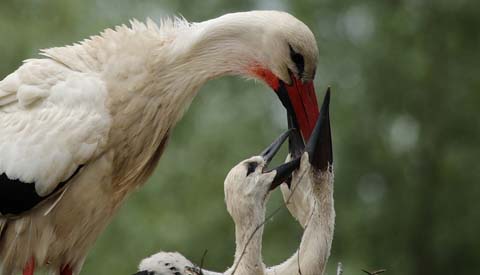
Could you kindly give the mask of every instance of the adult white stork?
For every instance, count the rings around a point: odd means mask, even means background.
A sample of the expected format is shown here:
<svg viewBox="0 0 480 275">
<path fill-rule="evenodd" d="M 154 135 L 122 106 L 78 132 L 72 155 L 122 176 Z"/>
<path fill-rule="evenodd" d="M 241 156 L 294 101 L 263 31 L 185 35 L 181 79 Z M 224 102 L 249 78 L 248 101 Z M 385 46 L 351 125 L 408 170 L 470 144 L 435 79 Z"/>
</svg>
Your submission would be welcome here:
<svg viewBox="0 0 480 275">
<path fill-rule="evenodd" d="M 23 275 L 33 275 L 36 267 L 46 267 L 61 275 L 79 274 L 89 249 L 129 193 L 144 183 L 155 167 L 167 141 L 170 132 L 188 107 L 200 86 L 210 79 L 227 74 L 243 75 L 263 80 L 275 91 L 288 111 L 289 123 L 300 130 L 306 140 L 310 135 L 318 114 L 318 109 L 313 83 L 318 52 L 314 36 L 306 25 L 287 13 L 272 11 L 253 11 L 229 14 L 204 22 L 191 24 L 179 19 L 165 21 L 159 26 L 147 19 L 147 23 L 132 21 L 130 27 L 124 26 L 109 29 L 75 45 L 42 50 L 43 59 L 28 59 L 21 67 L 0 82 L 0 256 L 2 264 L 2 273 L 7 275 L 23 270 Z"/>
<path fill-rule="evenodd" d="M 327 92 L 320 116 L 305 152 L 303 143 L 290 142 L 291 155 L 297 155 L 301 152 L 301 161 L 297 158 L 275 169 L 275 176 L 268 177 L 270 170 L 265 171 L 265 166 L 269 161 L 263 161 L 264 157 L 253 157 L 241 162 L 230 171 L 225 181 L 225 197 L 227 208 L 235 223 L 235 229 L 236 249 L 233 266 L 222 274 L 211 271 L 200 269 L 182 255 L 178 253 L 161 252 L 142 260 L 139 266 L 140 271 L 133 275 L 256 275 L 292 275 L 296 274 L 315 275 L 320 275 L 324 273 L 326 265 L 330 252 L 333 236 L 335 214 L 333 202 L 333 164 L 331 135 L 329 115 L 329 103 L 330 93 Z M 290 212 L 299 222 L 304 229 L 301 243 L 298 250 L 287 260 L 281 264 L 266 268 L 263 262 L 261 253 L 265 207 L 269 192 L 289 177 L 292 170 L 298 167 L 300 162 L 299 170 L 294 171 L 289 185 L 283 184 L 281 188 L 287 206 Z M 275 154 L 281 144 L 284 135 L 265 151 Z"/>
</svg>

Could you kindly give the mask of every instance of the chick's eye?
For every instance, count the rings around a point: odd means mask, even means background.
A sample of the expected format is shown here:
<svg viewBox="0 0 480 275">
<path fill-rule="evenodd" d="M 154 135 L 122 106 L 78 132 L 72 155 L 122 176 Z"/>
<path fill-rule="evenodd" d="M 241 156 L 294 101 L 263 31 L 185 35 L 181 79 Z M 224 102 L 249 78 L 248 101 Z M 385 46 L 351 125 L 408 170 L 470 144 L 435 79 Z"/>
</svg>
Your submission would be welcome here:
<svg viewBox="0 0 480 275">
<path fill-rule="evenodd" d="M 250 162 L 248 163 L 247 164 L 247 176 L 251 174 L 253 172 L 254 172 L 258 165 L 258 163 L 254 162 Z"/>
</svg>

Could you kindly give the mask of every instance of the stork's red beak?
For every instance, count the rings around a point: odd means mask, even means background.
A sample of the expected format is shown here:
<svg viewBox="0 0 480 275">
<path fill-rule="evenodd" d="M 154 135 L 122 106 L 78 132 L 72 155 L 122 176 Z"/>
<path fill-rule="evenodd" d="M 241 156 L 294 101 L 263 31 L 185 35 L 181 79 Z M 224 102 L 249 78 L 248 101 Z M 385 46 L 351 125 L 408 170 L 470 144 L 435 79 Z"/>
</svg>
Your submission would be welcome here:
<svg viewBox="0 0 480 275">
<path fill-rule="evenodd" d="M 290 126 L 301 130 L 304 141 L 309 140 L 319 115 L 319 111 L 318 104 L 313 83 L 311 80 L 303 82 L 291 73 L 292 84 L 289 85 L 280 80 L 277 90 L 275 90 L 282 103 L 287 110 L 289 121 L 294 124 Z"/>
<path fill-rule="evenodd" d="M 288 84 L 282 81 L 269 70 L 265 69 L 260 66 L 252 66 L 251 73 L 256 76 L 264 80 L 276 93 L 287 110 L 289 124 L 289 128 L 295 128 L 300 130 L 305 141 L 309 140 L 319 115 L 319 109 L 312 79 L 304 82 L 296 77 L 293 73 L 290 73 L 292 83 Z"/>
</svg>

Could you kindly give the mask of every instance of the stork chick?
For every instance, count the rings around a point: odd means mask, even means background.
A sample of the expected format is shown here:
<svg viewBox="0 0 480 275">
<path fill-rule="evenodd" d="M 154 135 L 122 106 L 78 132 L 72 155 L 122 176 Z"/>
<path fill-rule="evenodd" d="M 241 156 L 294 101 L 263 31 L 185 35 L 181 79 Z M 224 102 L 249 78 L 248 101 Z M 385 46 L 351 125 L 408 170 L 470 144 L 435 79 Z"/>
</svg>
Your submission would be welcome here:
<svg viewBox="0 0 480 275">
<path fill-rule="evenodd" d="M 287 13 L 272 11 L 253 11 L 229 14 L 204 22 L 191 24 L 183 20 L 166 20 L 159 26 L 148 20 L 146 24 L 133 20 L 130 27 L 122 25 L 73 45 L 42 50 L 43 58 L 26 60 L 23 65 L 0 82 L 0 273 L 7 275 L 23 271 L 23 275 L 33 275 L 36 268 L 45 267 L 61 275 L 79 274 L 88 251 L 130 193 L 145 182 L 156 166 L 172 130 L 192 101 L 200 87 L 209 80 L 227 74 L 241 75 L 262 80 L 273 89 L 287 110 L 290 124 L 301 131 L 303 138 L 309 139 L 318 115 L 318 109 L 313 82 L 318 54 L 315 38 L 306 25 Z"/>
<path fill-rule="evenodd" d="M 235 224 L 235 234 L 236 246 L 234 262 L 231 268 L 223 273 L 218 273 L 206 270 L 201 270 L 195 266 L 182 255 L 178 253 L 161 252 L 143 260 L 139 266 L 140 271 L 135 274 L 166 275 L 188 275 L 192 274 L 215 275 L 223 274 L 252 275 L 265 275 L 265 268 L 261 256 L 261 248 L 266 208 L 269 192 L 289 177 L 294 169 L 298 168 L 299 161 L 295 160 L 281 165 L 274 169 L 267 169 L 267 166 L 287 138 L 291 130 L 282 135 L 258 156 L 254 156 L 242 161 L 230 170 L 224 182 L 225 199 L 227 210 Z"/>
</svg>

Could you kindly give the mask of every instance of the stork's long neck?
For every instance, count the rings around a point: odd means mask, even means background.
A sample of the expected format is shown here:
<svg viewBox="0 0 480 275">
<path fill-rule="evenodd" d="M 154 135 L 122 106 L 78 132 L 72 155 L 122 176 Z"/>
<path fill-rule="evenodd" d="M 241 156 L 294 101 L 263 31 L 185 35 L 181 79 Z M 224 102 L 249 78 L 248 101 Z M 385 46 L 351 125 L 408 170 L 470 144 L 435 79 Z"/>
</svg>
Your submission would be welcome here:
<svg viewBox="0 0 480 275">
<path fill-rule="evenodd" d="M 115 147 L 115 171 L 119 171 L 113 183 L 126 187 L 117 189 L 125 193 L 146 180 L 156 165 L 169 132 L 181 118 L 202 85 L 210 79 L 226 74 L 243 74 L 253 59 L 250 54 L 255 51 L 246 43 L 248 39 L 243 36 L 243 32 L 253 33 L 236 25 L 235 20 L 220 18 L 189 26 L 185 25 L 168 31 L 151 27 L 134 26 L 130 29 L 122 27 L 115 31 L 109 30 L 100 38 L 85 42 L 77 52 L 84 52 L 93 47 L 90 43 L 99 43 L 95 49 L 102 49 L 101 54 L 93 54 L 103 59 L 91 68 L 98 69 L 105 82 L 110 95 L 108 103 L 113 119 L 109 140 Z M 66 48 L 62 50 L 70 51 Z"/>
<path fill-rule="evenodd" d="M 252 215 L 252 216 L 243 218 L 239 221 L 236 221 L 235 228 L 236 249 L 235 251 L 234 262 L 232 266 L 225 274 L 250 275 L 260 275 L 264 274 L 264 266 L 261 254 L 262 246 L 263 226 L 265 215 L 265 211 L 263 210 Z"/>
<path fill-rule="evenodd" d="M 244 21 L 239 20 L 234 16 L 224 16 L 192 25 L 188 30 L 180 33 L 177 36 L 168 47 L 169 52 L 172 57 L 169 69 L 169 74 L 175 74 L 175 77 L 169 78 L 175 82 L 174 87 L 183 87 L 175 92 L 187 93 L 190 97 L 194 97 L 196 91 L 208 80 L 228 74 L 243 75 L 250 74 L 251 66 L 260 61 L 255 54 L 258 50 L 252 40 L 255 41 L 255 33 L 258 32 L 258 25 L 248 24 Z M 162 58 L 161 63 L 166 62 Z"/>
<path fill-rule="evenodd" d="M 302 274 L 323 274 L 329 257 L 333 238 L 335 213 L 334 209 L 333 194 L 333 185 L 328 180 L 319 185 L 318 188 L 314 188 L 315 200 L 313 211 L 304 229 L 304 234 L 300 246 L 299 251 L 297 251 L 293 265 L 300 266 Z M 300 261 L 300 265 L 298 265 L 298 260 Z"/>
<path fill-rule="evenodd" d="M 314 196 L 313 204 L 309 214 L 305 225 L 302 225 L 304 231 L 299 248 L 295 254 L 282 264 L 268 268 L 266 274 L 271 275 L 312 274 L 323 274 L 329 257 L 333 238 L 335 213 L 333 195 L 333 174 L 327 173 L 320 175 L 315 175 L 311 174 L 311 180 L 318 181 L 322 183 L 315 184 L 311 195 Z M 310 182 L 304 182 L 303 184 L 310 184 Z"/>
</svg>

